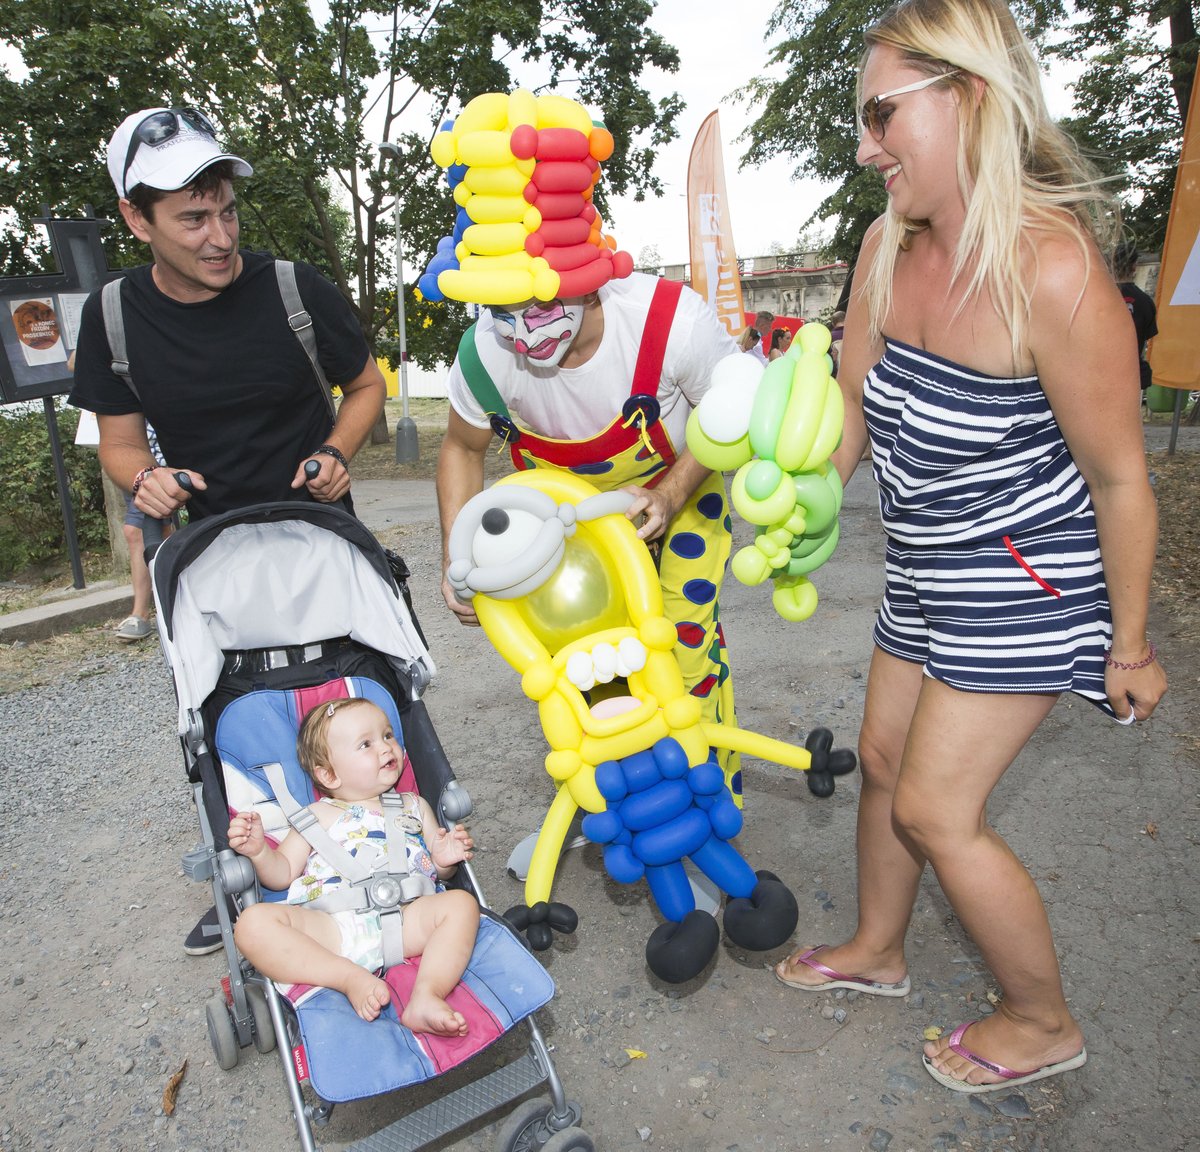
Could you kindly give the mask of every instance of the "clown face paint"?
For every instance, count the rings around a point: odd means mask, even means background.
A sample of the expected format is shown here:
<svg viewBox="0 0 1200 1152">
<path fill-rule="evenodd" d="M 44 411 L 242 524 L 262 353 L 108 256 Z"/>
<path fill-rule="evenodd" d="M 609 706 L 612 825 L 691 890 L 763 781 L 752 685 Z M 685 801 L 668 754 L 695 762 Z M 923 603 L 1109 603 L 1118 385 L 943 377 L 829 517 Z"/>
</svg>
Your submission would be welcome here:
<svg viewBox="0 0 1200 1152">
<path fill-rule="evenodd" d="M 561 363 L 578 333 L 582 323 L 585 307 L 583 297 L 566 300 L 556 299 L 547 303 L 535 302 L 521 308 L 510 310 L 494 307 L 489 308 L 497 334 L 513 347 L 514 353 L 527 357 L 541 366 L 556 367 Z"/>
</svg>

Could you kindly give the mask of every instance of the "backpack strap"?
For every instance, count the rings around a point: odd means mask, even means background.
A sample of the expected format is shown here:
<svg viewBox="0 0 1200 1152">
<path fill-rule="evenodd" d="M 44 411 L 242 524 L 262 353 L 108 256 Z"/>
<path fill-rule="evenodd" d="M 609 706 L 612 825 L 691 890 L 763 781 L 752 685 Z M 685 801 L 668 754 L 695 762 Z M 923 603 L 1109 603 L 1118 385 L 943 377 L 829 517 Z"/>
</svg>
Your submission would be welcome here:
<svg viewBox="0 0 1200 1152">
<path fill-rule="evenodd" d="M 320 363 L 312 319 L 305 307 L 298 288 L 294 262 L 276 259 L 275 271 L 289 326 L 300 342 L 310 362 L 323 398 L 331 417 L 336 415 L 329 382 Z"/>
<path fill-rule="evenodd" d="M 121 296 L 122 278 L 105 282 L 101 292 L 101 300 L 103 319 L 112 359 L 111 368 L 114 374 L 120 377 L 140 403 L 140 394 L 131 376 L 126 343 Z"/>
</svg>

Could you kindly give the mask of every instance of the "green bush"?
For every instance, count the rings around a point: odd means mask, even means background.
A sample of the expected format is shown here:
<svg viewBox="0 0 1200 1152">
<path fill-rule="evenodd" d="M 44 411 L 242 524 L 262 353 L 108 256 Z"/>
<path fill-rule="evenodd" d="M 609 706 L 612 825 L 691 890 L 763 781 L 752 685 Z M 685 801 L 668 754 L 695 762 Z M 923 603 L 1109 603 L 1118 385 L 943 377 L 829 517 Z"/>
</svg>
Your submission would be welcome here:
<svg viewBox="0 0 1200 1152">
<path fill-rule="evenodd" d="M 67 555 L 67 543 L 44 409 L 39 405 L 0 407 L 0 536 L 0 578 L 8 578 L 18 571 Z M 108 535 L 100 470 L 95 449 L 79 448 L 73 443 L 80 413 L 75 408 L 60 407 L 56 416 L 62 444 L 78 541 L 81 550 L 107 548 Z"/>
</svg>

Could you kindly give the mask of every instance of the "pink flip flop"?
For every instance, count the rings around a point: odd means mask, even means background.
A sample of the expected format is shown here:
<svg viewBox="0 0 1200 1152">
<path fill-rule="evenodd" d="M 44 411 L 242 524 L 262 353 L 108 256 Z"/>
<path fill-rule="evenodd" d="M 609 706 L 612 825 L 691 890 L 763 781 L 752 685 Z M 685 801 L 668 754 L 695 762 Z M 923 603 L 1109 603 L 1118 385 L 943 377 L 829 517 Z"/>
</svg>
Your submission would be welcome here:
<svg viewBox="0 0 1200 1152">
<path fill-rule="evenodd" d="M 908 975 L 897 983 L 881 983 L 864 977 L 850 976 L 838 972 L 814 960 L 815 954 L 828 946 L 819 945 L 798 956 L 796 962 L 804 964 L 827 977 L 826 981 L 816 985 L 808 985 L 784 978 L 779 969 L 787 963 L 786 959 L 775 966 L 773 970 L 777 979 L 789 988 L 809 992 L 819 992 L 837 989 L 855 990 L 870 995 L 885 997 L 904 997 L 912 990 Z"/>
<path fill-rule="evenodd" d="M 922 1057 L 925 1068 L 932 1077 L 950 1090 L 963 1093 L 978 1094 L 1016 1087 L 1080 1067 L 1087 1061 L 1086 1047 L 1071 1058 L 1055 1063 L 1049 1064 L 1030 1072 L 1015 1071 L 982 1058 L 961 1043 L 962 1037 L 973 1022 L 968 1022 L 957 1027 L 950 1037 L 948 1046 L 953 1052 L 977 1066 L 1003 1078 L 1000 1082 L 975 1085 L 947 1075 L 936 1068 L 926 1055 Z"/>
</svg>

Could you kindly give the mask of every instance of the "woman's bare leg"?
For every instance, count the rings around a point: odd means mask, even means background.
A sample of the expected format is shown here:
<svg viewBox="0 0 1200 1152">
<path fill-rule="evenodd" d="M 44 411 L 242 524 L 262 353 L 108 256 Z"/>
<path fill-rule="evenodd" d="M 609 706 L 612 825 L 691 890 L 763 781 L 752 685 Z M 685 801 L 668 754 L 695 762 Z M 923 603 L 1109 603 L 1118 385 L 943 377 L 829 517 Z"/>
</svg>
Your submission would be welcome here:
<svg viewBox="0 0 1200 1152">
<path fill-rule="evenodd" d="M 872 659 L 859 746 L 862 779 L 857 821 L 858 894 L 859 922 L 854 936 L 844 943 L 821 950 L 820 963 L 839 972 L 886 983 L 900 982 L 907 973 L 903 944 L 925 859 L 897 830 L 892 819 L 893 799 L 907 736 L 924 678 L 920 664 L 903 661 L 876 648 Z M 822 985 L 828 978 L 797 960 L 810 943 L 776 966 L 779 976 L 796 984 Z"/>
<path fill-rule="evenodd" d="M 928 858 L 954 911 L 1003 990 L 1004 998 L 995 1014 L 973 1025 L 963 1043 L 985 1059 L 1017 1071 L 1029 1071 L 1076 1055 L 1082 1047 L 1082 1034 L 1065 1003 L 1057 958 L 1044 905 L 1028 871 L 986 821 L 986 802 L 993 788 L 1053 706 L 1056 697 L 1035 695 L 998 695 L 960 692 L 928 678 L 922 685 L 894 801 L 893 817 L 902 834 Z M 943 1073 L 976 1085 L 1001 1079 L 948 1050 L 948 1036 L 926 1045 L 926 1055 Z"/>
</svg>

